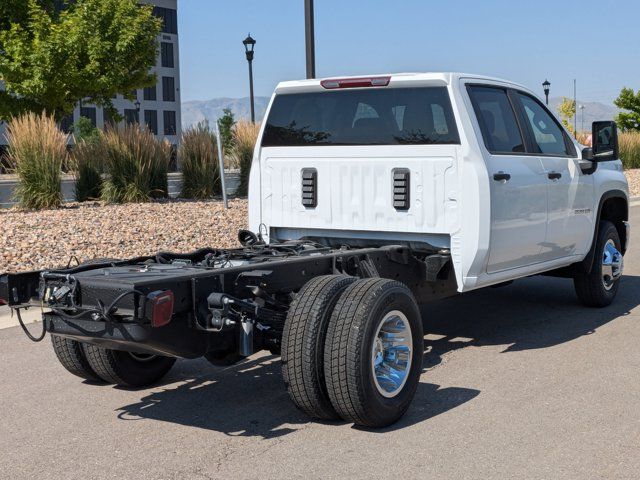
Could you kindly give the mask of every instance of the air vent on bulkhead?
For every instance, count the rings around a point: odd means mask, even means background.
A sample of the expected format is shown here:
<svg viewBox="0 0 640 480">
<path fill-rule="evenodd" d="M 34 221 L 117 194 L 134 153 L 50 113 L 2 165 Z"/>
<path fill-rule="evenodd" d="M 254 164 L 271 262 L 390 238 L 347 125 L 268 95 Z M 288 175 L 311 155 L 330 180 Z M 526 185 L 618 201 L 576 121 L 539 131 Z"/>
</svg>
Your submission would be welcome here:
<svg viewBox="0 0 640 480">
<path fill-rule="evenodd" d="M 302 204 L 307 208 L 315 208 L 317 205 L 317 170 L 314 168 L 303 168 L 301 177 L 302 185 Z"/>
<path fill-rule="evenodd" d="M 396 210 L 408 210 L 410 206 L 410 173 L 409 169 L 403 168 L 397 168 L 392 170 L 393 186 L 393 205 Z"/>
</svg>

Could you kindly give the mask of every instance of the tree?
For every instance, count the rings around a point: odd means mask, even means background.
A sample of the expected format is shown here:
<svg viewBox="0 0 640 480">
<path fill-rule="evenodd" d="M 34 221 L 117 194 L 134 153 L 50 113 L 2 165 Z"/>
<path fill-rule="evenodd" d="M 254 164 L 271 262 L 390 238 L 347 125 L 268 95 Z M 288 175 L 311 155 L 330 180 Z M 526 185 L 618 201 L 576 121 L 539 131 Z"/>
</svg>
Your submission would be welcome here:
<svg viewBox="0 0 640 480">
<path fill-rule="evenodd" d="M 563 97 L 561 103 L 558 105 L 557 110 L 561 118 L 563 124 L 573 135 L 574 131 L 572 121 L 576 113 L 576 105 L 575 101 L 566 97 Z"/>
<path fill-rule="evenodd" d="M 2 6 L 5 25 L 0 25 L 0 79 L 5 83 L 6 92 L 0 91 L 0 118 L 7 118 L 25 111 L 41 112 L 45 110 L 59 119 L 71 113 L 79 99 L 104 107 L 114 116 L 112 97 L 120 93 L 133 100 L 132 90 L 155 84 L 155 76 L 148 71 L 155 62 L 157 53 L 157 37 L 161 28 L 161 21 L 153 16 L 152 7 L 138 5 L 137 0 L 82 0 L 54 2 L 62 8 L 50 8 L 48 0 L 3 0 Z"/>
<path fill-rule="evenodd" d="M 15 23 L 26 26 L 29 18 L 28 12 L 29 13 L 28 3 L 23 0 L 3 0 L 0 3 L 0 31 L 9 30 L 12 24 Z M 51 15 L 56 15 L 55 3 L 54 0 L 38 0 L 37 4 L 43 9 Z"/>
<path fill-rule="evenodd" d="M 615 120 L 621 131 L 640 130 L 640 90 L 635 94 L 633 89 L 624 87 L 620 94 L 614 102 L 615 106 L 621 109 L 627 110 L 627 112 L 621 112 L 617 115 Z"/>
<path fill-rule="evenodd" d="M 230 153 L 233 146 L 233 135 L 232 131 L 235 124 L 236 123 L 233 112 L 228 108 L 223 108 L 223 115 L 218 121 L 219 129 L 222 143 L 225 153 Z"/>
</svg>

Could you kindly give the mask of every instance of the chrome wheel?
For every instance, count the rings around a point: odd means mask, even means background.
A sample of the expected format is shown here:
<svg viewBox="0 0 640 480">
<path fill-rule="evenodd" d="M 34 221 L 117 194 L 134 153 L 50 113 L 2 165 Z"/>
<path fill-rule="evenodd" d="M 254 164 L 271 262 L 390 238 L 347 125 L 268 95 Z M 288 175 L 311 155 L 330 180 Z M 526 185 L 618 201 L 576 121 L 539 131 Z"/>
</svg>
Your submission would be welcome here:
<svg viewBox="0 0 640 480">
<path fill-rule="evenodd" d="M 603 252 L 602 265 L 602 279 L 605 290 L 610 290 L 613 286 L 615 282 L 623 274 L 623 256 L 617 249 L 613 240 L 609 239 L 605 245 Z"/>
<path fill-rule="evenodd" d="M 385 315 L 379 323 L 372 345 L 372 368 L 375 384 L 380 394 L 387 398 L 391 398 L 397 395 L 403 388 L 407 380 L 411 366 L 413 349 L 411 328 L 407 318 L 401 311 L 393 310 Z"/>
</svg>

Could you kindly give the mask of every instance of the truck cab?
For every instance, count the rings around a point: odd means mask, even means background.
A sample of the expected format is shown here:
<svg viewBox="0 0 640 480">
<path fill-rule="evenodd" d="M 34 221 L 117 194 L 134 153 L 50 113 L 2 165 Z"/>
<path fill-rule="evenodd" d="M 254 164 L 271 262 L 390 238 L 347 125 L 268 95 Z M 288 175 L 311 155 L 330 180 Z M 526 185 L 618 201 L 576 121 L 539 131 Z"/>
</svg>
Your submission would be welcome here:
<svg viewBox="0 0 640 480">
<path fill-rule="evenodd" d="M 503 80 L 461 73 L 417 73 L 279 83 L 271 100 L 255 151 L 251 176 L 249 221 L 251 228 L 273 241 L 311 238 L 333 245 L 349 244 L 362 246 L 402 243 L 418 249 L 442 248 L 451 253 L 458 291 L 462 292 L 535 274 L 552 271 L 580 263 L 589 256 L 603 211 L 619 231 L 623 252 L 626 247 L 628 188 L 617 153 L 596 159 L 592 151 L 579 144 L 535 94 L 523 86 Z"/>
</svg>

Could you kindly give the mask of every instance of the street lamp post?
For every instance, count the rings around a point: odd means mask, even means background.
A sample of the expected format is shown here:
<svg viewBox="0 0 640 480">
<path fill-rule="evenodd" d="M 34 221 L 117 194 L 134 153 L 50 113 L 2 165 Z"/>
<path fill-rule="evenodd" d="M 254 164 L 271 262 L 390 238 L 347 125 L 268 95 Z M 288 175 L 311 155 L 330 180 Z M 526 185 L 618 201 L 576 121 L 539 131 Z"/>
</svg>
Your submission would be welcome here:
<svg viewBox="0 0 640 480">
<path fill-rule="evenodd" d="M 304 4 L 305 6 L 305 34 L 306 56 L 306 74 L 308 79 L 315 78 L 315 43 L 314 36 L 315 38 L 314 29 L 314 7 L 313 0 L 305 0 Z"/>
<path fill-rule="evenodd" d="M 551 85 L 549 81 L 545 79 L 545 80 L 542 84 L 545 96 L 546 104 L 547 106 L 549 102 L 549 97 L 550 85 Z"/>
<path fill-rule="evenodd" d="M 250 99 L 251 118 L 251 122 L 255 123 L 254 97 L 253 82 L 252 63 L 254 55 L 254 48 L 256 41 L 249 35 L 243 41 L 245 49 L 246 58 L 248 62 L 249 68 Z"/>
<path fill-rule="evenodd" d="M 585 105 L 580 105 L 581 117 L 581 131 L 584 132 L 584 113 Z"/>
</svg>

